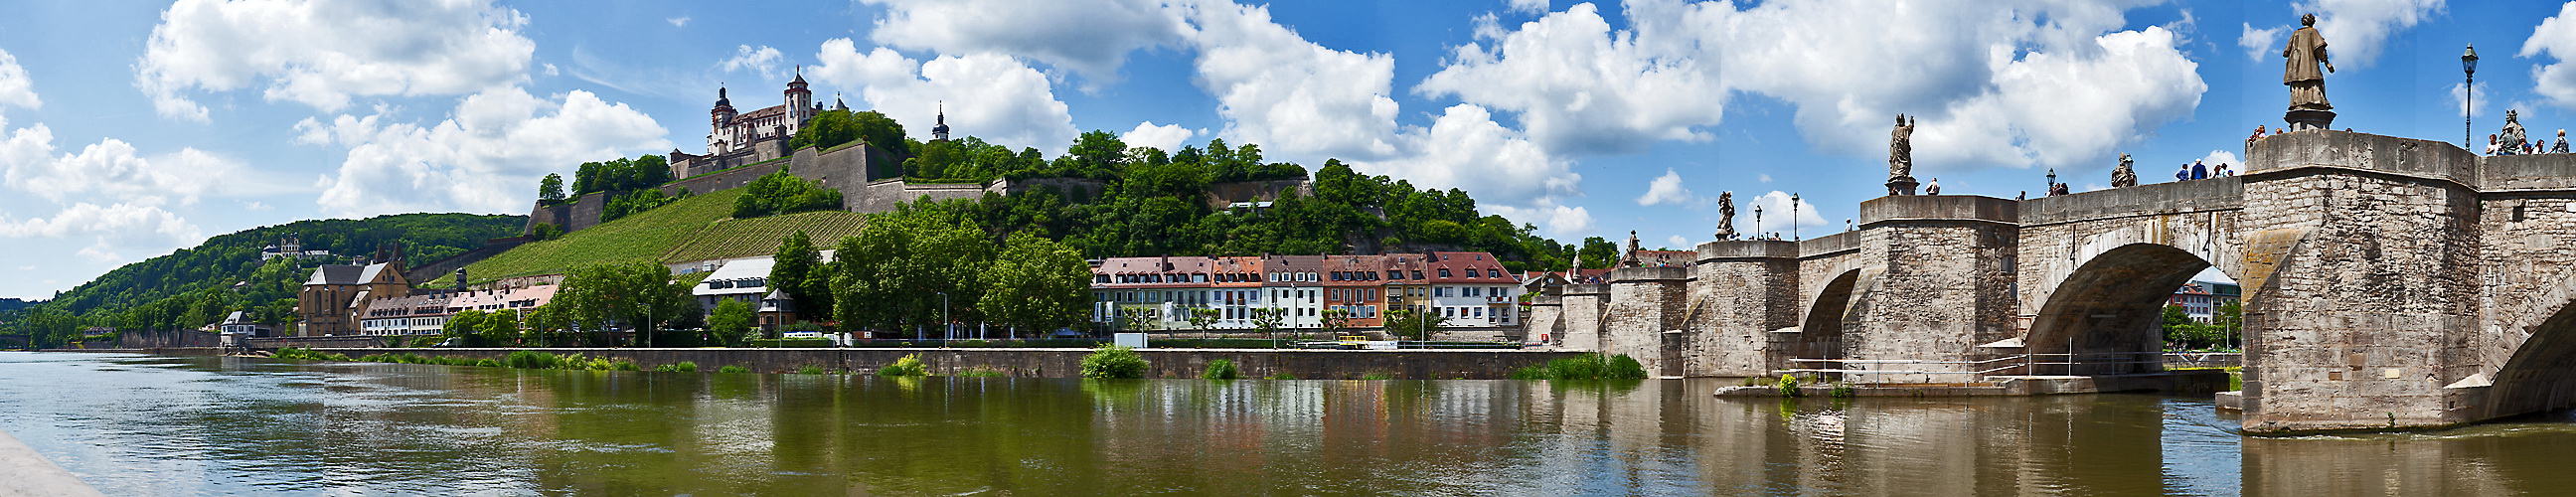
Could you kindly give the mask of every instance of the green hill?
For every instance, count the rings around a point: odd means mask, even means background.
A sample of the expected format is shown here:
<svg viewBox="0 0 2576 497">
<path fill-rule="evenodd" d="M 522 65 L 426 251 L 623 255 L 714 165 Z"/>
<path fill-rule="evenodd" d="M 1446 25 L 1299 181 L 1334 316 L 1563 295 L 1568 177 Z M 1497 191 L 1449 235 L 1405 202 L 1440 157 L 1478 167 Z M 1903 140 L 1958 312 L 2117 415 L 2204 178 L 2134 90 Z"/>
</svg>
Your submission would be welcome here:
<svg viewBox="0 0 2576 497">
<path fill-rule="evenodd" d="M 839 211 L 814 212 L 740 220 L 729 218 L 736 198 L 743 193 L 739 188 L 692 196 L 664 206 L 565 235 L 557 239 L 530 243 L 467 266 L 468 277 L 479 282 L 513 277 L 557 274 L 585 264 L 633 261 L 671 263 L 772 254 L 786 235 L 802 228 L 817 240 L 834 240 L 857 233 L 865 218 L 862 214 Z"/>
</svg>

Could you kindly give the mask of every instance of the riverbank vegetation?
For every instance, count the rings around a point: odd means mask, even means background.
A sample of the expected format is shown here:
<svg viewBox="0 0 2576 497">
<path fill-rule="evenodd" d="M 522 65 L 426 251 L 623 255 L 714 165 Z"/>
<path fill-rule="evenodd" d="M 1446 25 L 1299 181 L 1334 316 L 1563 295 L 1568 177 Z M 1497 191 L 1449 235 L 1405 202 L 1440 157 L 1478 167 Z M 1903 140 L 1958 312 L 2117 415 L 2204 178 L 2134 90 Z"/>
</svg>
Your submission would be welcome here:
<svg viewBox="0 0 2576 497">
<path fill-rule="evenodd" d="M 1081 374 L 1083 378 L 1120 379 L 1143 378 L 1151 364 L 1130 348 L 1112 344 L 1104 344 L 1080 361 Z"/>
<path fill-rule="evenodd" d="M 1543 365 L 1528 366 L 1514 371 L 1509 378 L 1519 380 L 1585 380 L 1608 379 L 1643 379 L 1648 376 L 1641 363 L 1624 354 L 1605 356 L 1601 354 L 1590 354 L 1576 357 L 1555 359 Z"/>
</svg>

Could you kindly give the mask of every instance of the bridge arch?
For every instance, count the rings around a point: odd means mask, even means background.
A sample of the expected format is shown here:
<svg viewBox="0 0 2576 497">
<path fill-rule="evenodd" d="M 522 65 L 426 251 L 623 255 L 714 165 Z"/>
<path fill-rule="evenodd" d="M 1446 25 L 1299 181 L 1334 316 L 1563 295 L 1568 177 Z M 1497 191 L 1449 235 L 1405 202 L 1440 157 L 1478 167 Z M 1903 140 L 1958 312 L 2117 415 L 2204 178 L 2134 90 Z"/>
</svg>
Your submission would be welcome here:
<svg viewBox="0 0 2576 497">
<path fill-rule="evenodd" d="M 1790 357 L 1802 359 L 1841 359 L 1845 357 L 1841 341 L 1850 319 L 1855 290 L 1859 287 L 1862 270 L 1851 269 L 1842 272 L 1825 283 L 1808 305 L 1795 341 L 1790 348 Z M 1788 367 L 1803 367 L 1793 364 Z"/>
<path fill-rule="evenodd" d="M 2161 371 L 2162 312 L 2174 291 L 2213 264 L 2199 255 L 2167 244 L 2133 243 L 2101 252 L 2069 273 L 2048 294 L 2023 338 L 2024 352 L 2038 354 L 2034 362 L 2063 362 L 2069 353 L 2081 364 L 2034 367 L 2031 373 L 2096 375 Z"/>
</svg>

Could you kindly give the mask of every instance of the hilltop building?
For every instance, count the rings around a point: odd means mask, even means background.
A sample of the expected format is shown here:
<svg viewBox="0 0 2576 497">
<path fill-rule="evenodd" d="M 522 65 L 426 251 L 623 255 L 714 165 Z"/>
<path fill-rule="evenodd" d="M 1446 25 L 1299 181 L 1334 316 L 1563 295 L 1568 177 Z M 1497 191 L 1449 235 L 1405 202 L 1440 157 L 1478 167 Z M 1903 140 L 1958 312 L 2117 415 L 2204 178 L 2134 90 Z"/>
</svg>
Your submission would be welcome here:
<svg viewBox="0 0 2576 497">
<path fill-rule="evenodd" d="M 704 155 L 688 154 L 675 149 L 668 158 L 672 178 L 679 179 L 783 157 L 791 154 L 786 141 L 824 108 L 813 100 L 808 84 L 799 72 L 784 90 L 782 104 L 739 113 L 733 105 L 726 88 L 719 87 L 717 99 L 710 110 L 710 127 Z M 835 103 L 837 108 L 846 110 L 846 106 Z"/>
<path fill-rule="evenodd" d="M 260 258 L 263 262 L 281 257 L 302 260 L 319 260 L 328 259 L 333 256 L 327 251 L 321 250 L 307 250 L 301 245 L 300 234 L 289 234 L 281 237 L 279 243 L 265 246 L 262 251 Z"/>
</svg>

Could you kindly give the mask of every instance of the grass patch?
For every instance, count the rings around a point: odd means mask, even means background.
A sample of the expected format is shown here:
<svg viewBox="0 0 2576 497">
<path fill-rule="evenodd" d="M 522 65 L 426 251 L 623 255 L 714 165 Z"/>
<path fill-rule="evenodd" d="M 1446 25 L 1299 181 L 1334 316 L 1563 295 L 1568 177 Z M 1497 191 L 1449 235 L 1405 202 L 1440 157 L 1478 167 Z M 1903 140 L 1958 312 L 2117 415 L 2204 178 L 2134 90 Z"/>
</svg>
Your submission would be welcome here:
<svg viewBox="0 0 2576 497">
<path fill-rule="evenodd" d="M 839 211 L 812 212 L 738 220 L 730 218 L 734 202 L 743 192 L 740 187 L 697 195 L 546 241 L 532 242 L 467 266 L 475 281 L 491 281 L 504 278 L 562 273 L 584 264 L 635 261 L 670 263 L 773 254 L 787 234 L 803 229 L 822 245 L 856 233 L 864 223 L 864 214 Z"/>
<path fill-rule="evenodd" d="M 663 262 L 684 262 L 775 254 L 784 238 L 797 231 L 805 231 L 817 245 L 828 246 L 843 238 L 857 234 L 865 219 L 863 214 L 844 211 L 817 211 L 744 219 L 726 219 L 713 222 L 675 246 L 662 256 Z"/>
<path fill-rule="evenodd" d="M 653 371 L 660 372 L 693 373 L 698 370 L 698 365 L 690 361 L 683 361 L 675 364 L 668 364 L 656 367 Z"/>
<path fill-rule="evenodd" d="M 1112 344 L 1104 344 L 1079 361 L 1083 378 L 1142 378 L 1151 364 L 1132 349 Z"/>
<path fill-rule="evenodd" d="M 1391 380 L 1395 378 L 1390 374 L 1383 372 L 1372 371 L 1364 374 L 1360 379 L 1363 380 Z"/>
<path fill-rule="evenodd" d="M 747 373 L 748 371 L 745 367 L 729 365 L 718 368 L 718 373 Z"/>
<path fill-rule="evenodd" d="M 353 360 L 346 355 L 334 353 L 314 351 L 310 349 L 289 347 L 279 350 L 271 355 L 272 359 L 303 361 L 338 361 L 345 362 Z"/>
<path fill-rule="evenodd" d="M 808 365 L 799 368 L 796 374 L 816 375 L 825 374 L 824 369 L 818 366 L 812 365 Z"/>
<path fill-rule="evenodd" d="M 1521 368 L 1511 373 L 1510 378 L 1520 380 L 1579 380 L 1602 379 L 1643 379 L 1647 376 L 1640 362 L 1627 355 L 1604 356 L 1600 354 L 1589 354 L 1584 356 L 1557 359 L 1544 364 Z"/>
<path fill-rule="evenodd" d="M 1217 359 L 1208 363 L 1207 367 L 1200 376 L 1202 379 L 1221 380 L 1230 380 L 1238 378 L 1238 371 L 1234 362 L 1226 359 Z"/>
<path fill-rule="evenodd" d="M 894 377 L 909 376 L 927 376 L 926 367 L 917 354 L 910 354 L 898 359 L 893 363 L 881 368 L 876 372 L 880 376 Z"/>
</svg>

